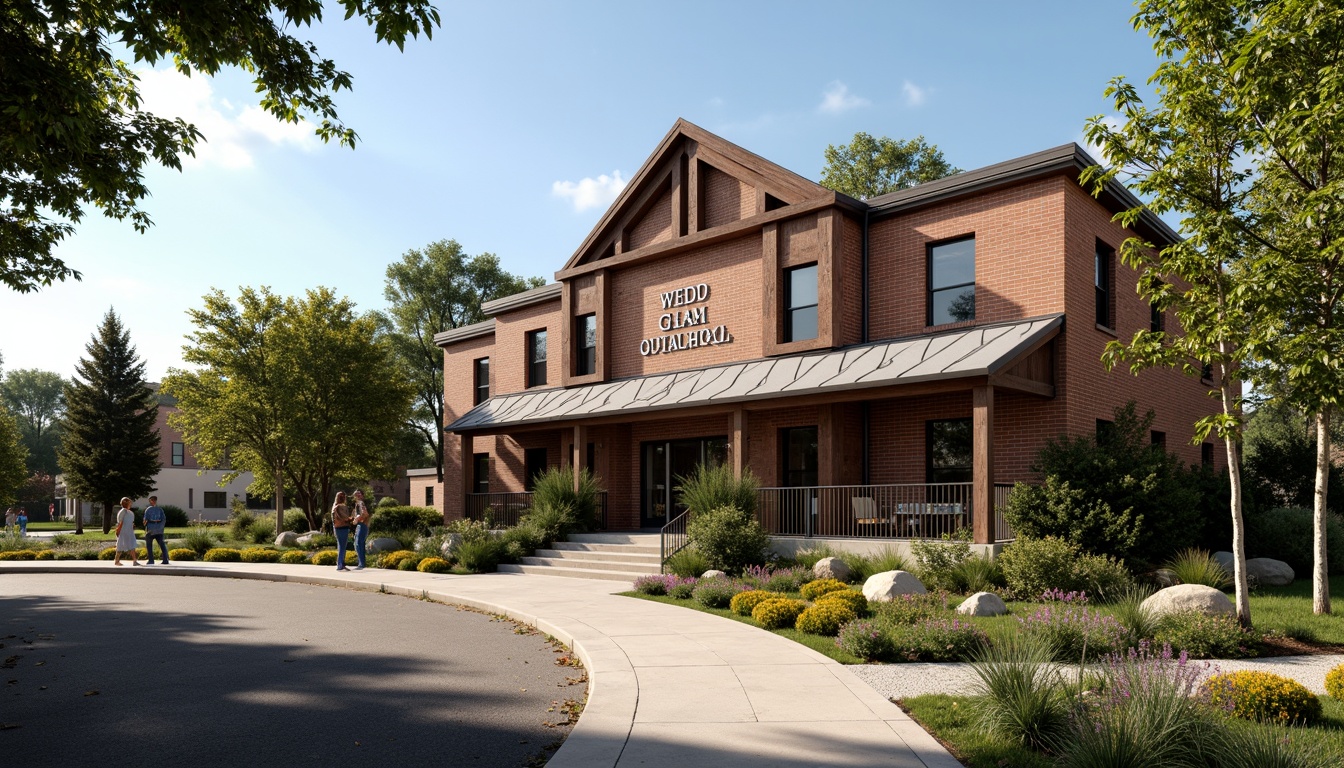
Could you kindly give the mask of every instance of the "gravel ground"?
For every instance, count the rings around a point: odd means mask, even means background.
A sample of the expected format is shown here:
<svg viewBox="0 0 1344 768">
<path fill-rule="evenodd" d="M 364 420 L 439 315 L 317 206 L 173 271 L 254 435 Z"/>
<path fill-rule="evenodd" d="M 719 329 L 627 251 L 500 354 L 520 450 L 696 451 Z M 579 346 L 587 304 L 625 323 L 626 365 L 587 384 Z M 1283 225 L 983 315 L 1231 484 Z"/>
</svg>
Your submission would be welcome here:
<svg viewBox="0 0 1344 768">
<path fill-rule="evenodd" d="M 853 673 L 886 698 L 897 699 L 925 694 L 942 693 L 955 695 L 966 694 L 972 690 L 976 678 L 968 663 L 907 663 L 909 664 L 857 665 L 848 667 Z M 1220 671 L 1258 670 L 1270 672 L 1297 680 L 1317 694 L 1324 694 L 1324 676 L 1331 668 L 1344 662 L 1344 655 L 1307 655 L 1231 661 L 1227 660 L 1211 662 Z"/>
</svg>

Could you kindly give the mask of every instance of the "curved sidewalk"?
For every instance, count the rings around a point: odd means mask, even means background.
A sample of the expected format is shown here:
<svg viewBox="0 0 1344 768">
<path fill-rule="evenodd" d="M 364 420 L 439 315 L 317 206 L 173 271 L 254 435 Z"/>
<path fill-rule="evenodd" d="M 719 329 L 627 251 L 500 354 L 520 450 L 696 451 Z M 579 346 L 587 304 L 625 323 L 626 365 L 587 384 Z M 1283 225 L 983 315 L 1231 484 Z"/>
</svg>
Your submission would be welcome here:
<svg viewBox="0 0 1344 768">
<path fill-rule="evenodd" d="M 589 672 L 589 702 L 573 731 L 548 765 L 557 768 L 608 766 L 897 766 L 901 768 L 959 768 L 960 764 L 912 720 L 841 664 L 782 637 L 739 622 L 659 603 L 616 596 L 625 584 L 519 574 L 440 575 L 372 569 L 346 573 L 309 565 L 192 563 L 137 568 L 93 561 L 0 562 L 0 573 L 73 572 L 113 576 L 170 575 L 258 579 L 337 586 L 433 599 L 505 615 L 536 627 L 573 647 Z"/>
</svg>

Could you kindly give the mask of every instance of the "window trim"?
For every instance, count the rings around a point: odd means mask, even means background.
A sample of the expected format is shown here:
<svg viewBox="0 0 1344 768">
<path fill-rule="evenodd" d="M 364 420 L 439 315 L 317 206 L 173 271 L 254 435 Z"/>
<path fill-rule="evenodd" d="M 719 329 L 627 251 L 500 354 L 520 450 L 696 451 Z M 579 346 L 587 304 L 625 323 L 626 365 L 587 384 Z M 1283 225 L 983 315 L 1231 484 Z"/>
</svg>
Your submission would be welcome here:
<svg viewBox="0 0 1344 768">
<path fill-rule="evenodd" d="M 549 338 L 546 327 L 529 331 L 525 334 L 526 388 L 544 386 L 548 383 L 547 368 L 549 356 L 548 348 Z M 543 337 L 541 349 L 544 356 L 538 360 L 532 358 L 537 349 L 536 339 L 539 334 Z"/>
<path fill-rule="evenodd" d="M 926 326 L 932 327 L 967 322 L 974 322 L 976 318 L 974 308 L 970 319 L 964 320 L 950 320 L 945 323 L 934 323 L 934 297 L 936 293 L 972 286 L 973 301 L 977 284 L 974 278 L 976 273 L 976 258 L 975 247 L 976 233 L 968 234 L 926 243 Z M 972 280 L 966 283 L 952 284 L 934 287 L 934 250 L 965 241 L 972 241 Z"/>
<path fill-rule="evenodd" d="M 783 295 L 781 341 L 787 343 L 817 340 L 820 336 L 820 266 L 817 261 L 783 268 Z M 813 304 L 793 306 L 792 301 L 793 287 L 792 274 L 803 269 L 813 269 L 816 282 L 816 300 Z M 812 309 L 816 332 L 811 337 L 799 338 L 794 335 L 793 319 L 796 312 Z"/>
<path fill-rule="evenodd" d="M 490 357 L 487 356 L 473 360 L 473 406 L 481 404 L 490 398 Z M 484 367 L 484 381 L 482 381 L 482 363 Z"/>
<path fill-rule="evenodd" d="M 170 462 L 172 466 L 185 466 L 185 445 L 181 442 L 172 442 L 170 450 L 171 454 Z"/>
</svg>

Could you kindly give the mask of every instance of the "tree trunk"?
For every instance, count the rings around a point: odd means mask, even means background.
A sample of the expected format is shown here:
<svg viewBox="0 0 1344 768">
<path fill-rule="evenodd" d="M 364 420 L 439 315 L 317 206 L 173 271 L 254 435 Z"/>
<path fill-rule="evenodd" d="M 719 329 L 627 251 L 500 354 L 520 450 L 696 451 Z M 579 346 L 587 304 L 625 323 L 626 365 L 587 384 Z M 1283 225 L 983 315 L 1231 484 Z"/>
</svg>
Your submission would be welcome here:
<svg viewBox="0 0 1344 768">
<path fill-rule="evenodd" d="M 1252 625 L 1249 601 L 1249 588 L 1246 570 L 1245 541 L 1245 530 L 1243 516 L 1242 487 L 1237 441 L 1231 436 L 1226 436 L 1224 440 L 1227 454 L 1230 486 L 1232 525 L 1232 550 L 1234 561 L 1235 602 L 1239 624 L 1249 629 Z M 1225 366 L 1219 387 L 1225 413 L 1231 415 L 1237 411 Z"/>
<path fill-rule="evenodd" d="M 277 467 L 275 475 L 275 500 L 276 522 L 276 532 L 277 538 L 284 530 L 283 482 L 281 470 Z"/>
<path fill-rule="evenodd" d="M 1330 446 L 1329 425 L 1330 415 L 1328 410 L 1323 408 L 1316 415 L 1316 436 L 1317 440 L 1313 535 L 1313 610 L 1315 614 L 1331 614 L 1330 590 L 1327 567 L 1327 498 L 1330 463 L 1329 450 Z"/>
</svg>

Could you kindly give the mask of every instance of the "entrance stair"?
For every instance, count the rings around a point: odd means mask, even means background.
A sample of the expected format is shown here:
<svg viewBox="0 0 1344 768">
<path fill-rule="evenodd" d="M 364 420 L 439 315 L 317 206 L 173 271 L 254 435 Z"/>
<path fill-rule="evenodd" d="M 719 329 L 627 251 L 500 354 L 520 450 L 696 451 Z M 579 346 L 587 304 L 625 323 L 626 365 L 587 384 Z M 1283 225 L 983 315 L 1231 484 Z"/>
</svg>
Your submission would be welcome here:
<svg viewBox="0 0 1344 768">
<path fill-rule="evenodd" d="M 589 533 L 585 534 L 572 534 L 567 542 L 554 542 L 550 549 L 538 549 L 533 556 L 522 558 L 520 564 L 500 564 L 498 571 L 552 576 L 632 582 L 641 576 L 661 573 L 660 536 L 656 533 Z"/>
</svg>

